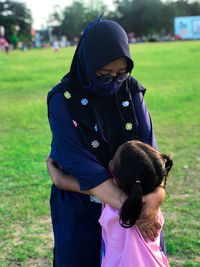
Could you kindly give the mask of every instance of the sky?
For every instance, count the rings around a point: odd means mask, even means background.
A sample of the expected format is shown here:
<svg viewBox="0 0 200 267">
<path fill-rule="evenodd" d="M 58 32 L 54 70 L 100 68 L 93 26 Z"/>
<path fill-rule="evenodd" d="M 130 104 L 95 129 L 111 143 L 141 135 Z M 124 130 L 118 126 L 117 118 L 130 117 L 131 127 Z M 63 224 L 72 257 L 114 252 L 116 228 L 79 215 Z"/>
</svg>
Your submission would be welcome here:
<svg viewBox="0 0 200 267">
<path fill-rule="evenodd" d="M 62 6 L 65 7 L 69 5 L 74 1 L 72 0 L 20 0 L 20 2 L 22 2 L 26 3 L 26 5 L 31 11 L 33 19 L 33 28 L 37 30 L 37 29 L 41 29 L 41 26 L 45 27 L 46 26 L 46 22 L 48 18 L 48 15 L 53 12 L 53 6 L 56 5 Z M 104 0 L 103 2 L 108 6 L 112 6 L 112 0 Z M 98 1 L 96 0 L 95 0 L 93 1 Z"/>
</svg>

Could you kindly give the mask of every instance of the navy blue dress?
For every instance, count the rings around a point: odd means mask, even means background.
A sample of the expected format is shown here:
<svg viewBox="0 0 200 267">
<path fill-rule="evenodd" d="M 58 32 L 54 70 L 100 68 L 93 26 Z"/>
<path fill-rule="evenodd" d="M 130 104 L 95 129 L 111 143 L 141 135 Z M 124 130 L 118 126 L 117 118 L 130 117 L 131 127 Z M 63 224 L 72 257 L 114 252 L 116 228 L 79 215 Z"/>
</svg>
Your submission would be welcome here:
<svg viewBox="0 0 200 267">
<path fill-rule="evenodd" d="M 53 184 L 50 203 L 55 242 L 55 250 L 56 266 L 62 267 L 67 266 L 79 267 L 80 266 L 95 267 L 99 266 L 100 258 L 100 250 L 101 230 L 98 221 L 101 211 L 101 205 L 90 200 L 89 196 L 84 195 L 77 193 L 60 190 Z M 52 96 L 49 105 L 49 121 L 53 136 L 51 151 L 50 155 L 55 161 L 61 165 L 66 173 L 69 173 L 78 179 L 81 190 L 88 190 L 100 184 L 110 177 L 108 170 L 99 162 L 95 155 L 88 150 L 74 124 L 68 110 L 65 97 L 61 91 Z M 143 133 L 142 139 L 157 149 L 150 116 L 144 101 L 142 92 L 137 92 L 134 99 L 140 134 Z"/>
<path fill-rule="evenodd" d="M 109 178 L 108 165 L 118 147 L 126 141 L 136 139 L 149 144 L 157 149 L 150 116 L 145 104 L 143 97 L 145 89 L 132 77 L 122 83 L 119 90 L 114 95 L 104 96 L 90 91 L 91 87 L 92 76 L 102 67 L 119 58 L 123 57 L 127 58 L 127 71 L 131 71 L 133 67 L 133 62 L 130 55 L 127 34 L 116 22 L 99 20 L 86 27 L 77 47 L 71 66 L 70 72 L 48 93 L 48 109 L 49 121 L 52 133 L 52 143 L 50 156 L 61 166 L 65 172 L 77 178 L 80 185 L 80 190 L 88 190 L 97 186 Z M 101 211 L 101 204 L 94 201 L 94 199 L 82 194 L 60 190 L 53 185 L 51 195 L 51 212 L 55 243 L 54 266 L 59 267 L 100 267 L 100 259 L 101 229 L 98 221 Z"/>
</svg>

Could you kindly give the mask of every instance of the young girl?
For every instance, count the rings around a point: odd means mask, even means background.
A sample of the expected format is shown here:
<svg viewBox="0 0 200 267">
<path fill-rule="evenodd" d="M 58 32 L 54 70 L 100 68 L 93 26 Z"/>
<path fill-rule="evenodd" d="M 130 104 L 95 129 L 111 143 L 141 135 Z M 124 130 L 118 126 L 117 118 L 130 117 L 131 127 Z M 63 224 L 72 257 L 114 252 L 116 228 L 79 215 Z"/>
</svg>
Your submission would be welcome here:
<svg viewBox="0 0 200 267">
<path fill-rule="evenodd" d="M 165 187 L 168 174 L 173 164 L 169 156 L 160 153 L 150 146 L 139 141 L 128 141 L 119 147 L 109 165 L 109 170 L 115 183 L 126 193 L 128 197 L 122 206 L 121 210 L 114 208 L 107 204 L 103 208 L 99 221 L 102 227 L 101 265 L 101 267 L 164 267 L 169 266 L 166 258 L 160 247 L 160 230 L 159 230 L 157 239 L 153 242 L 148 239 L 145 241 L 140 232 L 135 224 L 141 213 L 142 209 L 142 200 L 143 196 L 154 191 L 158 186 Z M 47 165 L 52 181 L 58 188 L 63 189 L 66 187 L 69 189 L 81 192 L 77 180 L 73 177 L 65 174 L 60 170 L 53 166 L 54 162 L 48 159 Z M 158 214 L 159 221 L 163 226 L 164 220 L 162 215 L 159 209 Z"/>
<path fill-rule="evenodd" d="M 102 227 L 101 267 L 144 267 L 169 266 L 166 257 L 160 249 L 160 234 L 154 242 L 149 240 L 145 241 L 137 227 L 134 224 L 141 214 L 142 208 L 142 199 L 143 195 L 153 192 L 157 186 L 161 186 L 165 187 L 167 176 L 173 164 L 172 160 L 167 155 L 161 154 L 150 146 L 138 141 L 129 141 L 119 147 L 109 165 L 110 172 L 115 182 L 128 196 L 120 211 L 108 205 L 105 206 L 103 210 L 99 221 Z M 159 209 L 158 215 L 161 226 L 165 222 Z"/>
</svg>

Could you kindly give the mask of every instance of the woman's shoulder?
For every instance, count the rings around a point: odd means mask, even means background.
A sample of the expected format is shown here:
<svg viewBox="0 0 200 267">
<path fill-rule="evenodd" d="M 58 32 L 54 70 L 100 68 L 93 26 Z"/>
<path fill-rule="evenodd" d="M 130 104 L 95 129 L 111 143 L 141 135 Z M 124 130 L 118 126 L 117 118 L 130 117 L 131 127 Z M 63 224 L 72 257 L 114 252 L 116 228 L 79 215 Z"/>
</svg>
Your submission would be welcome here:
<svg viewBox="0 0 200 267">
<path fill-rule="evenodd" d="M 128 82 L 130 90 L 133 92 L 131 93 L 142 92 L 144 96 L 144 94 L 146 90 L 146 89 L 141 83 L 137 81 L 135 77 L 131 76 L 129 76 Z"/>
<path fill-rule="evenodd" d="M 50 100 L 53 98 L 57 99 L 62 98 L 60 99 L 64 98 L 64 92 L 61 82 L 59 83 L 55 86 L 48 92 L 47 98 L 47 102 L 49 105 Z"/>
<path fill-rule="evenodd" d="M 68 106 L 66 101 L 69 96 L 66 90 L 64 90 L 62 85 L 63 84 L 59 83 L 48 92 L 47 101 L 48 111 L 48 115 L 49 117 L 50 113 L 55 115 L 57 116 L 61 116 L 66 119 L 69 117 L 70 117 L 69 112 Z"/>
</svg>

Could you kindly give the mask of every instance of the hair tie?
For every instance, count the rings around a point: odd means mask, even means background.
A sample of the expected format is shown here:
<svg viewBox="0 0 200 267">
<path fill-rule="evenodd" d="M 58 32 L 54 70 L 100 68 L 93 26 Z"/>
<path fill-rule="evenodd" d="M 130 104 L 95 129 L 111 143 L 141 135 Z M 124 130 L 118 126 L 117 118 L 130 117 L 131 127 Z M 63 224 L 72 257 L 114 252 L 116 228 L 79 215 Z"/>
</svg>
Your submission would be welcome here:
<svg viewBox="0 0 200 267">
<path fill-rule="evenodd" d="M 140 180 L 135 180 L 137 181 L 135 182 L 140 184 Z"/>
</svg>

